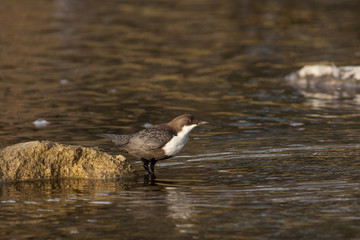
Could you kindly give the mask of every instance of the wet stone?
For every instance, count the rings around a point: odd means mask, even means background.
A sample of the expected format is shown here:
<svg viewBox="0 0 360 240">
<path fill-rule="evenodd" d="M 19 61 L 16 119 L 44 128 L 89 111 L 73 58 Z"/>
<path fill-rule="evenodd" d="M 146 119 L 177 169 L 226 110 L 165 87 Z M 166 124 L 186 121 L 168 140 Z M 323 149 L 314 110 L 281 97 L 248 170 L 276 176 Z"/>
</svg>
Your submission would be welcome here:
<svg viewBox="0 0 360 240">
<path fill-rule="evenodd" d="M 135 176 L 135 171 L 128 162 L 122 155 L 113 156 L 95 149 L 72 145 L 65 145 L 48 141 L 30 141 L 32 142 L 19 143 L 0 150 L 0 182 L 8 182 L 24 180 L 45 179 L 75 178 L 94 179 L 115 179 Z"/>
<path fill-rule="evenodd" d="M 286 78 L 287 83 L 299 91 L 306 97 L 343 99 L 344 98 L 357 98 L 360 94 L 360 66 L 344 66 L 336 67 L 338 66 L 315 65 L 308 65 L 293 73 L 289 74 Z"/>
</svg>

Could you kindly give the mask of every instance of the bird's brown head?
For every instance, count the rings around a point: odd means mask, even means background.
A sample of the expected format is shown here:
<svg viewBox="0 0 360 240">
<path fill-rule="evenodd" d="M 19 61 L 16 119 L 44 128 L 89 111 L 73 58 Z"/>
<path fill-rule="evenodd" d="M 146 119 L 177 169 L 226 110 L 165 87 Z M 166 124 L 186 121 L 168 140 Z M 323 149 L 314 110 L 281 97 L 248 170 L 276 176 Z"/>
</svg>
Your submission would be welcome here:
<svg viewBox="0 0 360 240">
<path fill-rule="evenodd" d="M 177 131 L 181 131 L 184 126 L 189 126 L 194 125 L 194 127 L 203 124 L 207 123 L 196 119 L 193 115 L 189 114 L 184 114 L 175 118 L 171 121 L 168 123 Z"/>
</svg>

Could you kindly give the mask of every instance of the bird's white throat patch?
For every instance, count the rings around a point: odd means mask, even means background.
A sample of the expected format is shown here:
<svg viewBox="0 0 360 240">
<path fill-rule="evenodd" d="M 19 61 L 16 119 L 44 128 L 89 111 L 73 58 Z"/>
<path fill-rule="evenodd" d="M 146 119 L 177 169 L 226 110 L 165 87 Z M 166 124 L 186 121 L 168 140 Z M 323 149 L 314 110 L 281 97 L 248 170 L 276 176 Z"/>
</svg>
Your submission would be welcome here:
<svg viewBox="0 0 360 240">
<path fill-rule="evenodd" d="M 183 130 L 181 131 L 175 136 L 166 144 L 165 144 L 163 148 L 162 148 L 167 156 L 173 156 L 175 155 L 185 146 L 188 141 L 190 132 L 198 125 L 194 124 L 193 125 L 185 126 L 181 129 Z"/>
</svg>

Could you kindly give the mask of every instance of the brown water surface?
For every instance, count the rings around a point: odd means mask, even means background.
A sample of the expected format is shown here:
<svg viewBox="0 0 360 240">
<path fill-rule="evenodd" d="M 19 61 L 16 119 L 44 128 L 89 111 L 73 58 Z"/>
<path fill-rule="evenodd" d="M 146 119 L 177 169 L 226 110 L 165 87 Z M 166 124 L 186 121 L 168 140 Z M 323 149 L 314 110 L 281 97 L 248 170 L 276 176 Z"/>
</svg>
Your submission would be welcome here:
<svg viewBox="0 0 360 240">
<path fill-rule="evenodd" d="M 358 1 L 309 0 L 233 1 L 192 0 L 172 1 L 58 0 L 18 1 L 2 0 L 0 6 L 0 147 L 31 140 L 48 140 L 91 147 L 98 146 L 103 150 L 115 154 L 119 152 L 111 143 L 98 138 L 97 133 L 129 133 L 140 130 L 144 124 L 165 122 L 186 111 L 211 124 L 194 130 L 188 145 L 179 155 L 157 165 L 157 179 L 152 184 L 141 179 L 133 182 L 69 180 L 22 182 L 0 186 L 0 239 L 355 239 L 360 238 L 360 161 L 359 103 L 355 100 L 334 100 L 306 99 L 285 84 L 284 76 L 306 64 L 360 65 L 360 5 Z M 51 123 L 38 129 L 32 122 L 41 118 Z M 140 161 L 130 158 L 133 165 L 143 174 Z"/>
</svg>

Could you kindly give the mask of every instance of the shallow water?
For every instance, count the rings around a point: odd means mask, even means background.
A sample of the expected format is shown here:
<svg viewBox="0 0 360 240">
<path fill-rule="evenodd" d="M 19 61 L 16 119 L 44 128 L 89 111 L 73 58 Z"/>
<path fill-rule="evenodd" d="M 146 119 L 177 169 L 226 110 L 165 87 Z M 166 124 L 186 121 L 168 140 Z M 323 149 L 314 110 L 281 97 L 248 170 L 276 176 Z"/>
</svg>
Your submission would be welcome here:
<svg viewBox="0 0 360 240">
<path fill-rule="evenodd" d="M 354 100 L 336 100 L 306 99 L 285 83 L 284 76 L 306 64 L 359 65 L 360 6 L 357 1 L 262 1 L 114 1 L 71 1 L 63 0 L 30 2 L 3 0 L 0 9 L 0 147 L 31 140 L 48 140 L 99 148 L 113 154 L 119 153 L 110 142 L 97 138 L 97 133 L 129 133 L 140 130 L 144 125 L 166 122 L 176 115 L 188 112 L 211 123 L 193 131 L 190 141 L 179 155 L 157 164 L 157 179 L 153 182 L 144 180 L 141 164 L 137 159 L 129 158 L 141 177 L 134 181 L 89 181 L 85 180 L 33 181 L 0 185 L 0 239 L 355 239 L 360 237 L 359 168 L 360 143 L 359 118 L 359 103 Z M 37 127 L 32 123 L 39 118 L 50 122 L 45 127 Z"/>
</svg>

